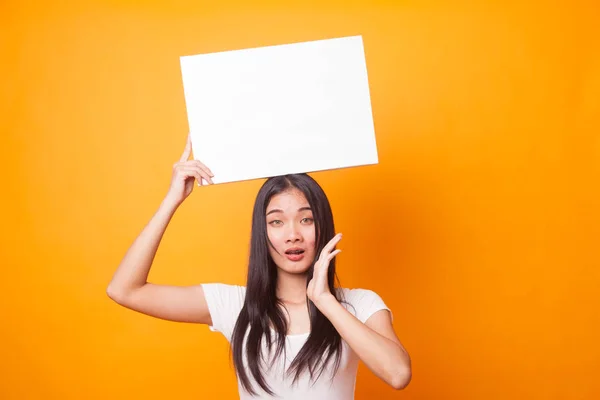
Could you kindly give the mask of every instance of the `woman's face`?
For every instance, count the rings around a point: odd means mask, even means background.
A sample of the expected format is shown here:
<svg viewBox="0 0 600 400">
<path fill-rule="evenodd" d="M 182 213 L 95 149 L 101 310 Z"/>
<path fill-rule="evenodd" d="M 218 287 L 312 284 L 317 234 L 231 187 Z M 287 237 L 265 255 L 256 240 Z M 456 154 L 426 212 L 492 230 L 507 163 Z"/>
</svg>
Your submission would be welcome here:
<svg viewBox="0 0 600 400">
<path fill-rule="evenodd" d="M 312 211 L 308 202 L 302 192 L 297 189 L 290 189 L 272 197 L 266 209 L 267 236 L 274 247 L 269 246 L 269 252 L 276 265 L 285 272 L 297 274 L 305 273 L 309 268 L 315 257 L 315 227 Z"/>
</svg>

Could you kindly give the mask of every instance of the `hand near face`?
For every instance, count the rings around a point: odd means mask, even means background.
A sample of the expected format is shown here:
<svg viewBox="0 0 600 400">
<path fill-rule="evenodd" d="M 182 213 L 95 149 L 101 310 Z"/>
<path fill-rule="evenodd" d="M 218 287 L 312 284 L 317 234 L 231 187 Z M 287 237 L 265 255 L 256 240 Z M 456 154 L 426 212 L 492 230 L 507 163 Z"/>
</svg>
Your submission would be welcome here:
<svg viewBox="0 0 600 400">
<path fill-rule="evenodd" d="M 197 160 L 189 160 L 192 151 L 191 136 L 188 136 L 186 145 L 178 163 L 174 163 L 171 183 L 166 198 L 177 205 L 182 203 L 191 193 L 195 182 L 201 187 L 203 179 L 209 184 L 213 184 L 212 178 L 214 175 L 207 166 Z"/>
<path fill-rule="evenodd" d="M 342 238 L 342 234 L 337 234 L 323 249 L 317 261 L 314 266 L 313 276 L 308 285 L 307 290 L 307 296 L 316 306 L 320 301 L 334 295 L 329 291 L 328 278 L 328 272 L 330 261 L 342 250 L 333 250 Z"/>
</svg>

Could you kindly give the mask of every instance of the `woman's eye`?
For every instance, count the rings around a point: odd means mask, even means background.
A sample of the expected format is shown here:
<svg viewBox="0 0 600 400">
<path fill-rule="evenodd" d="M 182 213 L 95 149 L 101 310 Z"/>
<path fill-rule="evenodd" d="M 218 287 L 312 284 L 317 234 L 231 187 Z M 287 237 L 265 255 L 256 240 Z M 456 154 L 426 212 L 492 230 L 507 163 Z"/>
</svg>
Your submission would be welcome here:
<svg viewBox="0 0 600 400">
<path fill-rule="evenodd" d="M 312 223 L 313 221 L 313 219 L 311 218 L 304 218 L 300 221 L 303 223 Z"/>
<path fill-rule="evenodd" d="M 274 220 L 268 223 L 271 225 L 278 225 L 282 224 L 282 221 L 278 220 Z"/>
</svg>

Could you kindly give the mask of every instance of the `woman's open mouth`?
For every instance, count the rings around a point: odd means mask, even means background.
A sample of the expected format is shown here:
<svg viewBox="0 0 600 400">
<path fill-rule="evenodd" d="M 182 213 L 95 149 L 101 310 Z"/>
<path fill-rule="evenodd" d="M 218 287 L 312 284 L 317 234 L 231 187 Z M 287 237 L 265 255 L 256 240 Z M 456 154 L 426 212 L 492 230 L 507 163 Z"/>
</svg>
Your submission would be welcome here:
<svg viewBox="0 0 600 400">
<path fill-rule="evenodd" d="M 285 252 L 286 257 L 291 261 L 299 261 L 303 259 L 304 257 L 304 251 L 303 249 L 293 248 L 294 249 L 290 249 Z"/>
</svg>

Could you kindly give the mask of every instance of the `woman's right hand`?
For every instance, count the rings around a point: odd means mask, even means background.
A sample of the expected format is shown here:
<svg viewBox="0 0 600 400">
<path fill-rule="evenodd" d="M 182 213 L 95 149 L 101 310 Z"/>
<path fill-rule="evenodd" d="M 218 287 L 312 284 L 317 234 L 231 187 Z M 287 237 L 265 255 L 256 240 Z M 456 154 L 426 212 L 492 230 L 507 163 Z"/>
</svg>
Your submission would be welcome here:
<svg viewBox="0 0 600 400">
<path fill-rule="evenodd" d="M 191 136 L 188 135 L 186 146 L 179 161 L 174 164 L 170 188 L 165 198 L 179 206 L 191 193 L 194 185 L 195 180 L 199 186 L 203 185 L 203 179 L 209 184 L 213 184 L 211 177 L 215 177 L 210 169 L 201 162 L 196 160 L 189 160 L 192 151 L 191 140 Z"/>
</svg>

